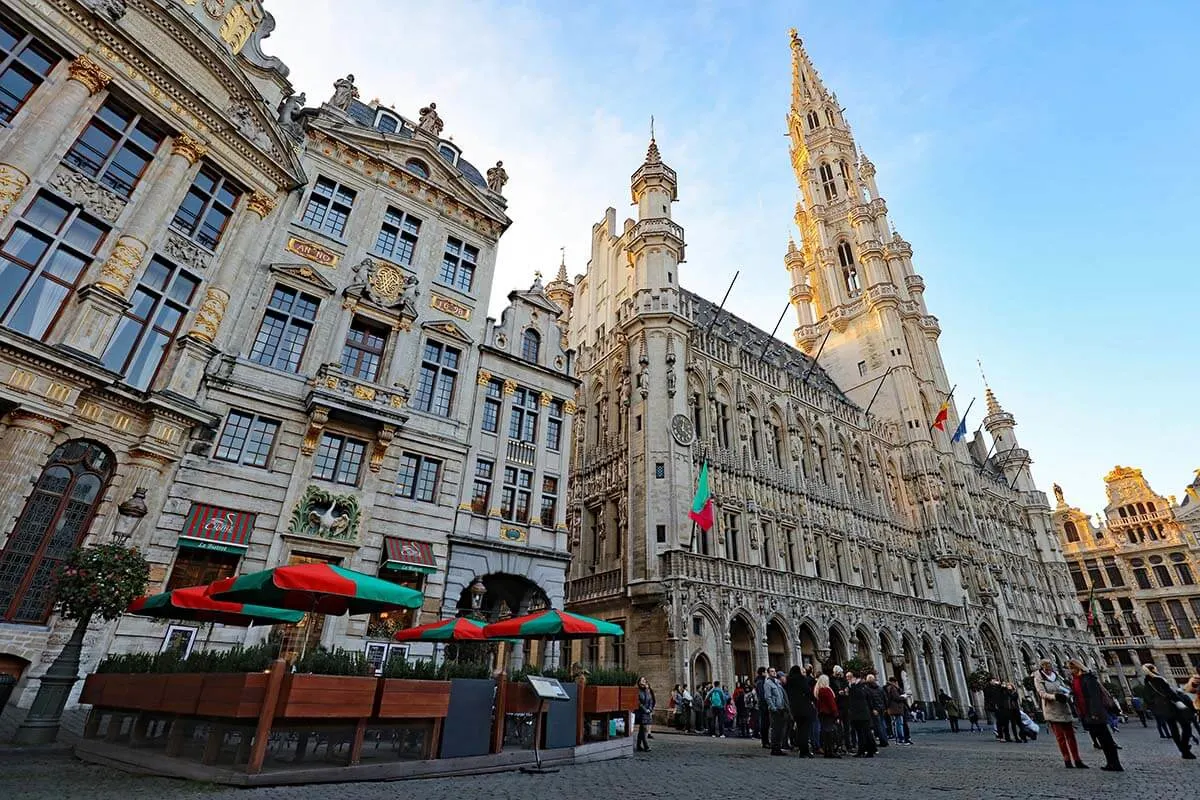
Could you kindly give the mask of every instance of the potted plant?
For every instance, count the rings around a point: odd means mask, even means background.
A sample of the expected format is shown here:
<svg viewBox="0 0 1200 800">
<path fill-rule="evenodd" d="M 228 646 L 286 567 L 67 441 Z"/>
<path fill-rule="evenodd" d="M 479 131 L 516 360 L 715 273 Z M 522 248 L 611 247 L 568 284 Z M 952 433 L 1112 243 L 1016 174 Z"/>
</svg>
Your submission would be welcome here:
<svg viewBox="0 0 1200 800">
<path fill-rule="evenodd" d="M 330 651 L 317 648 L 298 659 L 294 666 L 294 672 L 284 676 L 276 711 L 275 718 L 367 718 L 373 714 L 378 683 L 363 653 L 347 651 L 340 648 Z"/>
<path fill-rule="evenodd" d="M 621 669 L 596 669 L 587 674 L 583 697 L 584 712 L 590 714 L 605 714 L 636 710 L 638 706 L 637 689 L 636 685 L 638 676 L 634 673 Z"/>
</svg>

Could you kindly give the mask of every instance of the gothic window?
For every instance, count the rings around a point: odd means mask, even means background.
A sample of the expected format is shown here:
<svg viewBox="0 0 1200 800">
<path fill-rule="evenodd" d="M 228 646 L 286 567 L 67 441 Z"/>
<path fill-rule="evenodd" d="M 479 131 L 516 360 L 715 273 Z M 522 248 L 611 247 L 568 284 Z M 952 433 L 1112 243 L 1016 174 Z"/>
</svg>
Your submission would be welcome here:
<svg viewBox="0 0 1200 800">
<path fill-rule="evenodd" d="M 38 339 L 43 338 L 55 321 L 89 263 L 105 241 L 108 229 L 73 205 L 64 202 L 46 193 L 39 193 L 23 214 L 0 249 L 0 322 L 7 327 Z"/>
<path fill-rule="evenodd" d="M 753 459 L 758 460 L 761 456 L 759 442 L 759 421 L 757 417 L 750 413 L 749 418 L 749 434 L 751 454 Z"/>
<path fill-rule="evenodd" d="M 823 191 L 826 201 L 831 202 L 838 198 L 838 190 L 835 181 L 833 171 L 828 163 L 822 162 L 819 168 L 819 174 Z"/>
<path fill-rule="evenodd" d="M 727 404 L 718 401 L 716 404 L 717 420 L 717 442 L 720 447 L 726 448 L 730 447 L 729 426 L 730 428 L 729 408 Z"/>
<path fill-rule="evenodd" d="M 453 237 L 448 237 L 443 259 L 438 278 L 439 283 L 465 293 L 469 293 L 472 289 L 479 249 L 467 244 Z"/>
<path fill-rule="evenodd" d="M 775 466 L 781 467 L 783 463 L 783 436 L 782 427 L 774 422 L 769 422 L 768 427 L 770 434 L 770 450 Z"/>
<path fill-rule="evenodd" d="M 1070 521 L 1066 521 L 1064 525 L 1064 530 L 1067 542 L 1076 543 L 1080 541 L 1080 536 L 1074 522 Z"/>
<path fill-rule="evenodd" d="M 318 177 L 310 195 L 301 220 L 303 225 L 336 238 L 343 237 L 349 214 L 356 197 L 356 191 L 327 178 Z"/>
<path fill-rule="evenodd" d="M 9 123 L 23 105 L 59 61 L 58 55 L 29 33 L 8 19 L 0 18 L 0 122 Z"/>
<path fill-rule="evenodd" d="M 521 358 L 526 361 L 533 363 L 537 363 L 539 358 L 541 336 L 535 329 L 529 328 L 524 331 L 522 335 L 521 350 Z"/>
<path fill-rule="evenodd" d="M 317 298 L 282 285 L 275 285 L 252 348 L 249 358 L 259 364 L 288 372 L 297 372 L 309 337 L 312 331 L 319 303 Z"/>
<path fill-rule="evenodd" d="M 854 193 L 853 189 L 854 183 L 849 163 L 844 160 L 839 160 L 839 164 L 843 187 L 848 196 L 852 196 Z"/>
<path fill-rule="evenodd" d="M 110 97 L 96 113 L 63 159 L 70 167 L 96 180 L 123 198 L 130 196 L 163 140 L 163 135 L 140 115 L 116 100 Z"/>
<path fill-rule="evenodd" d="M 0 621 L 41 624 L 48 618 L 53 605 L 54 571 L 82 541 L 112 473 L 115 462 L 112 455 L 99 444 L 85 440 L 71 440 L 55 449 L 34 486 L 4 548 L 0 553 Z"/>
<path fill-rule="evenodd" d="M 831 108 L 826 108 L 825 113 L 826 119 L 828 123 L 831 127 L 836 125 L 836 118 L 834 112 Z"/>
<path fill-rule="evenodd" d="M 697 439 L 703 441 L 702 410 L 701 396 L 699 392 L 694 392 L 691 398 L 692 416 L 693 428 Z"/>
<path fill-rule="evenodd" d="M 819 116 L 816 111 L 809 111 L 806 118 L 810 130 L 816 130 L 820 125 L 820 121 Z"/>
<path fill-rule="evenodd" d="M 241 195 L 241 190 L 230 182 L 226 177 L 208 164 L 204 164 L 195 177 L 189 190 L 171 222 L 171 227 L 210 250 L 215 250 L 234 213 L 234 208 Z"/>
<path fill-rule="evenodd" d="M 374 247 L 374 252 L 386 258 L 407 266 L 411 264 L 413 255 L 420 231 L 421 220 L 396 208 L 389 206 L 386 211 Z"/>
<path fill-rule="evenodd" d="M 768 569 L 775 569 L 773 556 L 775 544 L 772 538 L 771 528 L 768 522 L 761 523 L 762 541 L 762 548 L 763 566 Z"/>
<path fill-rule="evenodd" d="M 727 558 L 733 561 L 741 561 L 741 548 L 738 513 L 728 513 L 724 515 Z"/>
<path fill-rule="evenodd" d="M 145 271 L 131 298 L 132 305 L 125 311 L 102 357 L 102 362 L 107 368 L 124 376 L 124 383 L 141 390 L 149 389 L 170 346 L 174 341 L 200 284 L 200 278 L 155 255 Z"/>
<path fill-rule="evenodd" d="M 1161 587 L 1168 588 L 1174 586 L 1174 582 L 1166 565 L 1159 564 L 1152 567 L 1155 577 Z"/>
</svg>

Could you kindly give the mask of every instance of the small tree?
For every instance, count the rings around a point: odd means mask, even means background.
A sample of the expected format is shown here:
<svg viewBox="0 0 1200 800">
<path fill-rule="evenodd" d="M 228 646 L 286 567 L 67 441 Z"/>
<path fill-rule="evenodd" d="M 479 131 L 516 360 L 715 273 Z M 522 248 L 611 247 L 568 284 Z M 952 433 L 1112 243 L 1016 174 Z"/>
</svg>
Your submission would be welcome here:
<svg viewBox="0 0 1200 800">
<path fill-rule="evenodd" d="M 77 621 L 75 629 L 60 653 L 43 676 L 26 720 L 17 731 L 14 741 L 20 744 L 43 744 L 55 741 L 65 706 L 78 675 L 83 641 L 91 620 L 96 616 L 108 622 L 121 616 L 136 597 L 144 593 L 149 580 L 149 565 L 138 549 L 111 542 L 74 550 L 56 573 L 56 602 L 63 618 Z"/>
<path fill-rule="evenodd" d="M 983 691 L 992 679 L 991 673 L 985 669 L 979 669 L 974 671 L 969 675 L 967 680 L 968 686 L 972 691 Z"/>
<path fill-rule="evenodd" d="M 842 665 L 845 671 L 854 673 L 857 676 L 862 677 L 869 673 L 874 673 L 874 667 L 867 661 L 858 657 L 850 657 Z"/>
</svg>

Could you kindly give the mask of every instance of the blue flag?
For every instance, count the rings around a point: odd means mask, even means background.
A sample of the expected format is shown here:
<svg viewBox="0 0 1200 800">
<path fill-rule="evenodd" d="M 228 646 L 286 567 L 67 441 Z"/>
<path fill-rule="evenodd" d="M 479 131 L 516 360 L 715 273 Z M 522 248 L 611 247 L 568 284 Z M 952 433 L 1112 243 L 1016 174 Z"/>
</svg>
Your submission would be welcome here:
<svg viewBox="0 0 1200 800">
<path fill-rule="evenodd" d="M 965 416 L 960 422 L 952 438 L 952 442 L 956 443 L 964 437 L 966 432 L 966 421 Z"/>
</svg>

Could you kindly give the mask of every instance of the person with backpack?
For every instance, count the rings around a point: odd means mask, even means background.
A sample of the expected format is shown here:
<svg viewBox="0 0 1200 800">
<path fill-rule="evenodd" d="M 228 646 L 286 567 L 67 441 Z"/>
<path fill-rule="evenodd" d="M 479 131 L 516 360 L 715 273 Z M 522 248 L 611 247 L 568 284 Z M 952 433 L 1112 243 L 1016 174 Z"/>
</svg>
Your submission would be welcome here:
<svg viewBox="0 0 1200 800">
<path fill-rule="evenodd" d="M 710 735 L 715 738 L 726 738 L 726 707 L 730 700 L 728 694 L 723 690 L 719 681 L 714 681 L 707 698 L 711 715 Z"/>
</svg>

